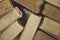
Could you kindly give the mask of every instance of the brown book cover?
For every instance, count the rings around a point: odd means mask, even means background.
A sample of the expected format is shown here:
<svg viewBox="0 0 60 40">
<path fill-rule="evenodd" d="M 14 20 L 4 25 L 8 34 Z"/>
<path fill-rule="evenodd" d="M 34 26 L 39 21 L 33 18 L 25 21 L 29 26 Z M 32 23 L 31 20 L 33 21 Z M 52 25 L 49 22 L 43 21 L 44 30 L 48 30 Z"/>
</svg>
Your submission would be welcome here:
<svg viewBox="0 0 60 40">
<path fill-rule="evenodd" d="M 60 22 L 60 9 L 50 4 L 47 4 L 46 2 L 45 7 L 42 13 L 46 16 L 56 21 L 56 22 Z"/>
<path fill-rule="evenodd" d="M 39 1 L 35 0 L 13 0 L 20 4 L 29 9 L 36 13 L 38 13 L 40 10 L 41 5 L 43 4 L 43 0 L 37 0 Z"/>
</svg>

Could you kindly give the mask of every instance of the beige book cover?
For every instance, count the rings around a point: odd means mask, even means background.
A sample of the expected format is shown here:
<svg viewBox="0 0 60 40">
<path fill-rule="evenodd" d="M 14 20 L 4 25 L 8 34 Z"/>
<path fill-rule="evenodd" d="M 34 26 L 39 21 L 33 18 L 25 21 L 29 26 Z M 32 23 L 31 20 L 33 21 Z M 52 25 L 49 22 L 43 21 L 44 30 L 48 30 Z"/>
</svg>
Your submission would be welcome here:
<svg viewBox="0 0 60 40">
<path fill-rule="evenodd" d="M 40 29 L 44 30 L 46 32 L 55 37 L 55 35 L 57 39 L 60 39 L 60 24 L 52 20 L 45 17 L 43 23 L 41 27 L 40 25 Z"/>
<path fill-rule="evenodd" d="M 31 14 L 27 22 L 23 31 L 21 35 L 20 40 L 32 40 L 35 33 L 41 20 L 41 17 L 39 17 L 33 14 Z"/>
<path fill-rule="evenodd" d="M 1 40 L 13 40 L 20 32 L 21 34 L 21 32 L 23 29 L 23 27 L 16 21 L 10 25 L 8 29 L 1 34 L 0 39 Z"/>
<path fill-rule="evenodd" d="M 43 4 L 43 0 L 13 0 L 20 4 L 29 9 L 36 13 L 38 13 L 40 10 L 41 5 Z"/>
</svg>

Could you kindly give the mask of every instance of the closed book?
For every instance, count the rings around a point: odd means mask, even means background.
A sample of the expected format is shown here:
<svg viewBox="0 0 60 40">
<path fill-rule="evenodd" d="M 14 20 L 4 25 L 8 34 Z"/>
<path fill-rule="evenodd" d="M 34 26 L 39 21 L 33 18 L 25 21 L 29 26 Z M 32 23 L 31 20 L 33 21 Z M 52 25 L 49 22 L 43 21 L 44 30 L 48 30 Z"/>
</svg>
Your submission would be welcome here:
<svg viewBox="0 0 60 40">
<path fill-rule="evenodd" d="M 48 33 L 54 37 L 58 39 L 60 39 L 60 24 L 50 19 L 45 17 L 43 23 L 40 27 L 40 29 L 41 29 Z"/>
<path fill-rule="evenodd" d="M 39 12 L 41 8 L 40 8 L 43 3 L 43 0 L 37 0 L 39 1 L 35 0 L 13 0 L 16 2 L 22 5 L 30 10 L 31 10 L 36 13 L 38 13 Z"/>
<path fill-rule="evenodd" d="M 39 17 L 33 14 L 31 14 L 27 22 L 23 31 L 21 35 L 20 40 L 32 40 L 35 33 L 41 20 L 41 17 Z"/>
<path fill-rule="evenodd" d="M 21 11 L 19 14 L 15 9 L 14 7 L 14 9 L 6 13 L 9 13 L 7 14 L 1 18 L 0 19 L 0 31 L 1 31 L 5 28 L 6 28 L 12 23 L 17 20 L 17 19 L 22 17 L 21 13 L 20 15 Z"/>
<path fill-rule="evenodd" d="M 54 20 L 55 21 L 60 23 L 60 9 L 56 7 L 53 5 L 46 3 L 44 9 L 42 13 L 46 16 Z"/>
<path fill-rule="evenodd" d="M 16 20 L 15 22 L 10 25 L 9 28 L 0 35 L 0 40 L 13 40 L 16 36 L 22 32 L 23 28 Z"/>
</svg>

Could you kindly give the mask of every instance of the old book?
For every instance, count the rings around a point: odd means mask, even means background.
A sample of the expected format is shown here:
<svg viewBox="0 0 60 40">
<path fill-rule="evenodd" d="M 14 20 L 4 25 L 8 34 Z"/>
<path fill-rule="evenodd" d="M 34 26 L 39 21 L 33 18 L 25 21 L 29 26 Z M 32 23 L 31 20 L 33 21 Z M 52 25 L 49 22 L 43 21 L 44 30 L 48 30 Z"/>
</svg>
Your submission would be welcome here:
<svg viewBox="0 0 60 40">
<path fill-rule="evenodd" d="M 57 39 L 60 39 L 60 24 L 52 20 L 45 17 L 43 23 L 41 27 L 40 25 L 40 29 L 44 30 L 46 32 L 55 37 L 55 35 Z"/>
<path fill-rule="evenodd" d="M 29 9 L 36 13 L 38 13 L 40 10 L 41 5 L 43 4 L 43 0 L 37 0 L 39 1 L 35 0 L 13 0 L 20 4 Z"/>
<path fill-rule="evenodd" d="M 41 17 L 39 17 L 35 15 L 31 14 L 25 26 L 25 28 L 21 35 L 20 40 L 32 40 L 33 37 L 36 31 L 41 20 Z"/>
<path fill-rule="evenodd" d="M 19 13 L 14 9 L 12 10 L 6 13 L 9 13 L 1 18 L 0 19 L 0 31 L 4 30 L 3 29 L 8 27 L 8 25 L 9 25 L 13 22 L 19 18 L 21 18 L 23 16 Z"/>
<path fill-rule="evenodd" d="M 0 16 L 6 14 L 4 13 L 12 9 L 13 7 L 9 0 L 1 0 L 0 3 Z"/>
<path fill-rule="evenodd" d="M 56 6 L 51 5 L 46 3 L 45 6 L 45 7 L 42 13 L 46 16 L 58 22 L 60 22 L 60 9 L 55 7 Z M 50 11 L 50 9 L 51 9 L 51 10 Z"/>
<path fill-rule="evenodd" d="M 37 31 L 37 32 L 33 39 L 36 40 L 57 40 L 53 38 L 47 34 L 41 31 Z"/>
<path fill-rule="evenodd" d="M 60 7 L 60 0 L 44 0 L 50 3 L 59 7 Z"/>
<path fill-rule="evenodd" d="M 12 40 L 20 33 L 22 33 L 20 32 L 24 29 L 23 28 L 17 21 L 13 23 L 12 23 L 7 30 L 2 33 L 0 37 L 0 40 Z"/>
</svg>

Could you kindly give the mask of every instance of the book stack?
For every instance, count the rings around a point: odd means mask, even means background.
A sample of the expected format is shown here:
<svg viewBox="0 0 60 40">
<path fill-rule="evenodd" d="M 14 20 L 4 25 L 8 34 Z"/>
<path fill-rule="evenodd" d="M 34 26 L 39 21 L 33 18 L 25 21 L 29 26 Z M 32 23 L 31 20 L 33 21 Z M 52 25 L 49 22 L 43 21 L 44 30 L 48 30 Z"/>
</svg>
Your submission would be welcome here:
<svg viewBox="0 0 60 40">
<path fill-rule="evenodd" d="M 0 40 L 60 40 L 60 1 L 58 0 L 0 0 Z"/>
</svg>

